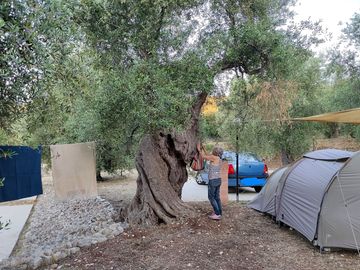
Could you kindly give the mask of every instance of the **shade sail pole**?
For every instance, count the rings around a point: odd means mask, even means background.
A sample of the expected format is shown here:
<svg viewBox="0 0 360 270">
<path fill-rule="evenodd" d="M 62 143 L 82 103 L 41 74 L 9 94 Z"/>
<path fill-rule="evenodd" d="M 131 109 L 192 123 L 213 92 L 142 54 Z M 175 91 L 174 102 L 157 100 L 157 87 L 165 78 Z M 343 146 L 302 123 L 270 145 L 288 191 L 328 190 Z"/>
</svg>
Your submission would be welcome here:
<svg viewBox="0 0 360 270">
<path fill-rule="evenodd" d="M 357 250 L 359 256 L 360 258 L 360 252 L 358 243 L 356 237 L 353 225 L 352 224 L 351 218 L 349 212 L 343 191 L 343 190 L 339 175 L 336 176 L 336 177 L 339 183 L 339 185 L 343 200 L 347 215 L 350 225 L 353 236 Z"/>
</svg>

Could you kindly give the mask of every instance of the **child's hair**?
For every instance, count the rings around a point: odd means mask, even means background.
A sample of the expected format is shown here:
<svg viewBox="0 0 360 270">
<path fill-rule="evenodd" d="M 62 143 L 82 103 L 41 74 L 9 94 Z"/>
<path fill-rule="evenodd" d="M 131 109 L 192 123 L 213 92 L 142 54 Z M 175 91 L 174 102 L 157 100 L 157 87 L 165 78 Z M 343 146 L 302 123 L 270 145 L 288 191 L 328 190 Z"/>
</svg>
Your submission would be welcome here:
<svg viewBox="0 0 360 270">
<path fill-rule="evenodd" d="M 223 149 L 219 147 L 214 147 L 212 151 L 212 154 L 221 158 L 223 153 Z"/>
</svg>

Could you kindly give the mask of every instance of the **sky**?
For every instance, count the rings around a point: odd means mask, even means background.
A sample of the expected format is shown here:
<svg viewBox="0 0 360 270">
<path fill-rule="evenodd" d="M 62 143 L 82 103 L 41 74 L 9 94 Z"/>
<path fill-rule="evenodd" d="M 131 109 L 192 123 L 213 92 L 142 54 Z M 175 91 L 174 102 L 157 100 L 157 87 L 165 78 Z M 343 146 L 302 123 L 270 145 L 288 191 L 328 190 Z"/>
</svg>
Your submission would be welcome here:
<svg viewBox="0 0 360 270">
<path fill-rule="evenodd" d="M 313 21 L 322 20 L 322 26 L 332 33 L 332 38 L 328 41 L 315 48 L 311 48 L 318 54 L 325 53 L 327 49 L 335 46 L 338 42 L 341 35 L 341 31 L 353 15 L 356 12 L 360 13 L 360 0 L 297 0 L 294 10 L 296 14 L 295 19 L 297 21 L 306 20 L 310 18 Z M 230 73 L 222 73 L 216 81 L 219 89 L 225 89 L 225 93 L 228 92 L 229 87 L 229 83 L 234 74 Z M 342 22 L 342 26 L 338 24 Z"/>
<path fill-rule="evenodd" d="M 310 17 L 312 21 L 321 20 L 323 27 L 327 28 L 329 32 L 331 32 L 333 36 L 332 40 L 321 46 L 315 50 L 319 52 L 333 46 L 338 41 L 341 34 L 341 30 L 346 24 L 346 22 L 349 22 L 352 15 L 356 12 L 360 13 L 360 0 L 298 0 L 294 10 L 297 14 L 295 18 L 296 20 L 307 19 Z M 342 27 L 339 23 L 343 23 Z"/>
</svg>

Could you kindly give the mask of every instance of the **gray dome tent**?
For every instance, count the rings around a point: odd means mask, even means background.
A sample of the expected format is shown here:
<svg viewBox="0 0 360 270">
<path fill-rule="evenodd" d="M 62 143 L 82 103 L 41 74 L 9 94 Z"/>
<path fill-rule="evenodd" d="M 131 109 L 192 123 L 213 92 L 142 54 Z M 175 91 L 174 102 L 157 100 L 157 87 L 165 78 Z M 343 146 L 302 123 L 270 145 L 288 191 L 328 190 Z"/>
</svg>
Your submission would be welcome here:
<svg viewBox="0 0 360 270">
<path fill-rule="evenodd" d="M 267 183 L 259 194 L 247 206 L 262 212 L 271 214 L 279 221 L 293 228 L 305 236 L 308 240 L 321 247 L 334 247 L 355 249 L 359 250 L 360 240 L 360 152 L 351 152 L 332 149 L 326 149 L 308 153 L 290 166 L 279 169 L 270 176 Z"/>
</svg>

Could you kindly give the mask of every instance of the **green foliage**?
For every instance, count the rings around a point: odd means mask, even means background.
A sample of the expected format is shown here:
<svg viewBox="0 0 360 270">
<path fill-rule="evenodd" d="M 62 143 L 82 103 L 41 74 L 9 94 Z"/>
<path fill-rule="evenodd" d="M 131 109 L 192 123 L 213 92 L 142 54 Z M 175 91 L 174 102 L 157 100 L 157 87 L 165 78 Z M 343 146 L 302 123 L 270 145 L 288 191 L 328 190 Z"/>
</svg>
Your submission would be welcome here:
<svg viewBox="0 0 360 270">
<path fill-rule="evenodd" d="M 340 44 L 341 46 L 330 51 L 329 54 L 330 64 L 327 69 L 328 73 L 332 78 L 332 80 L 328 88 L 324 91 L 323 102 L 327 111 L 334 111 L 360 107 L 360 78 L 359 80 L 360 70 L 359 54 L 360 42 L 359 30 L 360 28 L 360 13 L 355 13 L 350 21 L 343 30 L 344 38 Z M 352 125 L 329 125 L 326 131 L 330 136 L 336 131 L 341 130 L 342 133 L 347 134 L 360 140 L 360 127 Z"/>
<path fill-rule="evenodd" d="M 303 22 L 299 25 L 289 25 L 285 28 L 284 24 L 292 15 L 288 8 L 292 1 L 281 2 L 275 1 L 260 1 L 212 1 L 214 13 L 213 20 L 214 25 L 218 25 L 209 30 L 218 40 L 218 45 L 210 44 L 213 51 L 226 49 L 221 67 L 231 66 L 235 69 L 236 75 L 232 82 L 229 97 L 223 102 L 218 118 L 218 122 L 222 123 L 219 133 L 236 148 L 236 138 L 238 136 L 241 150 L 257 152 L 262 155 L 268 156 L 283 152 L 292 159 L 309 148 L 312 136 L 317 131 L 313 125 L 299 124 L 293 124 L 283 120 L 293 117 L 308 115 L 314 112 L 318 107 L 316 101 L 316 93 L 321 86 L 320 65 L 314 60 L 310 60 L 312 53 L 308 50 L 309 46 L 322 42 L 321 29 L 319 23 Z M 319 33 L 313 38 L 304 36 L 302 32 L 304 29 Z M 215 23 L 222 20 L 228 22 L 228 28 Z"/>
<path fill-rule="evenodd" d="M 40 17 L 38 17 L 41 11 L 40 4 L 36 1 L 23 1 L 16 0 L 12 1 L 1 1 L 0 6 L 0 68 L 1 72 L 0 81 L 0 129 L 8 129 L 13 121 L 26 111 L 26 106 L 38 93 L 37 85 L 43 74 L 41 67 L 45 56 L 43 53 L 44 47 L 38 27 Z"/>
<path fill-rule="evenodd" d="M 285 78 L 293 76 L 296 68 L 292 61 L 303 62 L 310 54 L 287 32 L 277 30 L 283 25 L 290 13 L 286 6 L 291 2 L 267 1 L 210 1 L 210 9 L 203 8 L 202 3 L 182 1 L 160 1 L 158 5 L 145 1 L 109 1 L 104 4 L 94 1 L 85 2 L 80 9 L 84 16 L 78 16 L 83 26 L 92 45 L 97 51 L 100 57 L 99 65 L 106 69 L 108 75 L 110 70 L 111 85 L 106 83 L 105 95 L 101 89 L 96 104 L 100 104 L 100 111 L 95 113 L 95 117 L 100 123 L 97 127 L 101 130 L 100 134 L 109 141 L 117 141 L 121 145 L 127 145 L 128 139 L 135 141 L 143 134 L 160 129 L 183 129 L 187 122 L 189 106 L 195 93 L 201 91 L 211 92 L 213 76 L 221 70 L 234 69 L 242 76 L 246 74 L 253 74 L 250 80 L 254 80 L 254 87 L 243 87 L 245 81 L 241 79 L 235 82 L 233 88 L 238 92 L 232 94 L 233 99 L 239 96 L 240 101 L 234 100 L 235 118 L 242 118 L 255 114 L 247 107 L 261 90 L 257 81 L 261 79 L 273 80 L 278 77 Z M 187 47 L 186 42 L 191 35 L 192 25 L 186 21 L 195 22 L 194 15 L 197 9 L 202 9 L 209 22 L 196 40 L 193 48 Z M 213 128 L 216 123 L 215 119 L 206 119 L 202 121 L 203 131 L 214 136 L 217 132 Z M 105 152 L 110 152 L 119 146 L 104 146 Z M 116 140 L 107 131 L 117 131 L 113 134 L 123 134 Z M 123 153 L 127 153 L 126 148 L 121 148 Z M 128 115 L 123 119 L 124 111 Z"/>
<path fill-rule="evenodd" d="M 204 116 L 201 118 L 200 127 L 201 133 L 203 138 L 216 139 L 220 138 L 219 132 L 218 129 L 219 124 L 218 122 L 215 114 L 211 114 L 211 115 Z"/>
<path fill-rule="evenodd" d="M 302 62 L 303 57 L 291 59 L 293 60 L 291 69 L 297 68 L 297 73 L 292 74 L 279 72 L 276 80 L 260 78 L 253 76 L 245 80 L 237 78 L 233 80 L 230 94 L 228 98 L 221 108 L 221 113 L 218 117 L 222 123 L 221 130 L 221 134 L 236 148 L 236 138 L 238 135 L 239 149 L 246 151 L 255 152 L 260 155 L 270 157 L 282 153 L 287 159 L 285 162 L 294 160 L 310 148 L 314 136 L 318 134 L 318 128 L 316 124 L 302 123 L 291 123 L 288 118 L 312 115 L 320 112 L 321 106 L 319 102 L 319 95 L 322 88 L 322 81 L 319 62 L 311 58 L 307 62 Z M 283 75 L 287 80 L 280 79 Z"/>
<path fill-rule="evenodd" d="M 4 230 L 9 229 L 9 226 L 11 222 L 10 221 L 10 220 L 5 221 L 1 221 L 2 216 L 1 218 L 0 216 L 0 231 L 6 229 Z"/>
<path fill-rule="evenodd" d="M 174 12 L 182 13 L 182 7 L 192 7 L 194 3 L 183 1 L 163 2 L 159 1 L 159 6 L 154 6 L 153 2 L 135 1 L 112 2 L 102 3 L 94 1 L 74 2 L 57 1 L 45 5 L 47 24 L 42 27 L 43 34 L 47 39 L 49 52 L 52 56 L 46 75 L 42 83 L 42 91 L 28 107 L 29 113 L 24 119 L 32 136 L 22 136 L 28 144 L 46 144 L 97 141 L 98 168 L 109 170 L 128 168 L 132 164 L 137 145 L 144 133 L 150 133 L 160 129 L 170 129 L 183 130 L 189 117 L 189 109 L 194 99 L 195 94 L 201 91 L 212 91 L 213 72 L 207 68 L 205 61 L 197 54 L 190 52 L 182 53 L 181 57 L 168 59 L 175 39 L 180 40 L 186 36 L 187 30 L 178 29 L 172 33 L 168 27 L 178 19 Z M 59 27 L 63 31 L 55 31 Z"/>
<path fill-rule="evenodd" d="M 151 2 L 138 1 L 108 2 L 104 5 L 97 2 L 84 2 L 80 9 L 85 18 L 77 22 L 84 27 L 91 44 L 99 57 L 93 64 L 94 71 L 99 81 L 93 89 L 89 97 L 83 96 L 76 101 L 73 114 L 69 117 L 64 126 L 71 139 L 80 141 L 89 140 L 97 140 L 99 164 L 102 169 L 111 170 L 118 168 L 126 168 L 132 165 L 134 155 L 140 140 L 145 133 L 151 133 L 160 129 L 175 130 L 182 130 L 186 125 L 189 115 L 189 109 L 194 99 L 195 94 L 201 91 L 211 91 L 213 74 L 207 67 L 204 61 L 196 53 L 186 52 L 179 58 L 173 57 L 169 59 L 169 52 L 173 47 L 174 40 L 179 40 L 185 36 L 187 31 L 179 29 L 171 33 L 167 27 L 179 20 L 173 16 L 175 12 L 181 12 L 181 8 L 185 5 L 191 7 L 190 3 L 178 1 L 159 1 L 159 5 L 155 5 Z"/>
<path fill-rule="evenodd" d="M 294 1 L 266 0 L 247 1 L 219 0 L 204 1 L 176 0 L 166 1 L 162 0 L 102 1 L 93 0 L 49 1 L 14 0 L 9 3 L 1 4 L 0 26 L 1 36 L 6 34 L 5 43 L 6 52 L 1 60 L 1 65 L 7 73 L 3 82 L 9 97 L 13 94 L 11 106 L 14 110 L 4 109 L 9 115 L 5 114 L 0 127 L 0 140 L 16 139 L 30 145 L 97 141 L 98 169 L 113 170 L 131 167 L 139 141 L 146 134 L 151 134 L 160 130 L 181 131 L 188 125 L 189 110 L 199 92 L 212 93 L 214 76 L 225 70 L 235 70 L 239 77 L 233 83 L 228 112 L 221 121 L 229 124 L 229 135 L 232 130 L 230 118 L 253 119 L 244 134 L 262 134 L 266 136 L 274 133 L 273 128 L 262 125 L 261 106 L 254 106 L 257 97 L 266 89 L 276 89 L 275 96 L 287 91 L 283 81 L 294 81 L 304 83 L 299 88 L 308 89 L 315 79 L 304 80 L 313 73 L 303 74 L 303 78 L 296 78 L 297 70 L 310 57 L 306 47 L 308 39 L 302 37 L 295 28 L 286 30 L 283 25 L 291 15 L 289 7 Z M 303 90 L 291 110 L 282 110 L 294 115 L 311 106 L 307 102 L 314 98 Z M 228 129 L 214 130 L 220 121 L 212 116 L 201 120 L 204 132 L 214 137 Z M 281 128 L 283 136 L 296 128 L 285 126 Z M 16 74 L 20 79 L 10 83 Z M 255 140 L 247 146 L 255 147 Z M 15 47 L 19 42 L 26 47 Z M 22 101 L 19 92 L 27 98 Z M 10 125 L 9 120 L 18 119 Z M 27 113 L 18 115 L 19 110 Z M 14 68 L 8 65 L 15 62 Z M 307 24 L 303 28 L 315 25 Z M 23 71 L 21 79 L 19 70 Z"/>
<path fill-rule="evenodd" d="M 10 150 L 4 150 L 0 148 L 0 158 L 5 158 L 3 159 L 11 158 L 16 155 L 18 154 L 14 151 Z"/>
<path fill-rule="evenodd" d="M 1 145 L 5 145 L 8 144 L 9 139 L 10 141 L 9 137 L 10 137 L 8 133 L 8 132 L 3 129 L 0 128 L 0 143 Z"/>
</svg>

